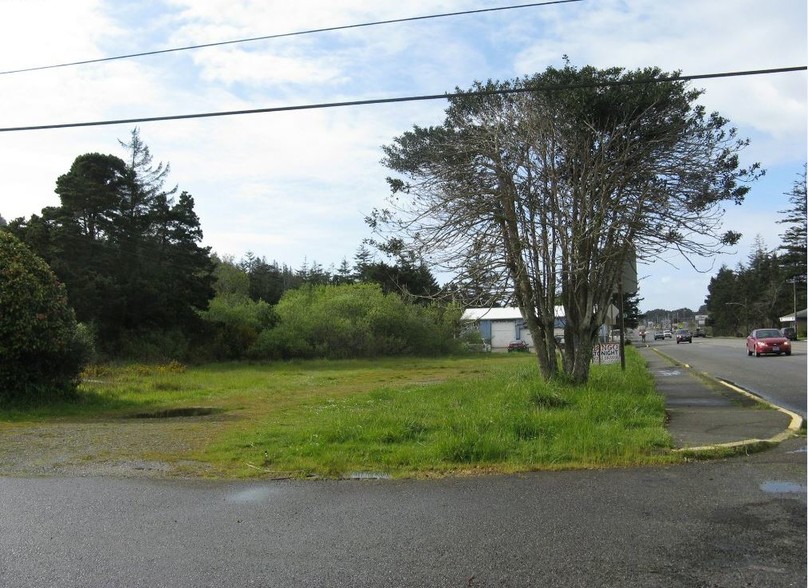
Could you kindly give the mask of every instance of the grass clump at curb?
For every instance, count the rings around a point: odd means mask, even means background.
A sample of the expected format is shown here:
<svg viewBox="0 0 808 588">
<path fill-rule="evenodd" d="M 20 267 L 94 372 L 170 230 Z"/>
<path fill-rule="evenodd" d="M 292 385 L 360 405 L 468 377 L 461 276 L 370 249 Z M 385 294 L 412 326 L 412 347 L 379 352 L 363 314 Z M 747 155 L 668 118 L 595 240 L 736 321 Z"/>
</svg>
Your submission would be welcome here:
<svg viewBox="0 0 808 588">
<path fill-rule="evenodd" d="M 398 477 L 470 472 L 512 472 L 548 469 L 620 466 L 670 462 L 671 439 L 664 427 L 664 401 L 654 390 L 653 381 L 640 357 L 630 349 L 627 372 L 621 372 L 619 366 L 594 366 L 589 385 L 577 387 L 558 382 L 542 383 L 533 357 L 495 357 L 479 362 L 475 377 L 455 377 L 437 382 L 411 382 L 402 386 L 385 384 L 368 391 L 337 397 L 327 396 L 277 411 L 253 428 L 229 435 L 211 446 L 204 459 L 222 464 L 230 474 L 340 477 L 355 472 L 383 472 Z"/>
</svg>

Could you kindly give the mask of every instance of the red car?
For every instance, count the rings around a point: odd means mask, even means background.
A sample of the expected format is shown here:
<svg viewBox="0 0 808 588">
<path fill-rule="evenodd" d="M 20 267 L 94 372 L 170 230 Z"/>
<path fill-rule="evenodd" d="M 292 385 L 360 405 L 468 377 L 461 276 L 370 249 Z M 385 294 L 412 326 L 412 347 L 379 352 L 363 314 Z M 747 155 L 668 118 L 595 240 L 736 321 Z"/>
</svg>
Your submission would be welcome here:
<svg viewBox="0 0 808 588">
<path fill-rule="evenodd" d="M 526 342 L 520 340 L 518 341 L 513 341 L 508 345 L 507 350 L 509 352 L 529 352 L 529 347 Z"/>
<path fill-rule="evenodd" d="M 788 338 L 783 336 L 779 329 L 769 328 L 767 329 L 759 329 L 753 330 L 746 340 L 746 349 L 749 356 L 753 355 L 760 356 L 763 354 L 779 354 L 791 355 L 791 344 Z"/>
</svg>

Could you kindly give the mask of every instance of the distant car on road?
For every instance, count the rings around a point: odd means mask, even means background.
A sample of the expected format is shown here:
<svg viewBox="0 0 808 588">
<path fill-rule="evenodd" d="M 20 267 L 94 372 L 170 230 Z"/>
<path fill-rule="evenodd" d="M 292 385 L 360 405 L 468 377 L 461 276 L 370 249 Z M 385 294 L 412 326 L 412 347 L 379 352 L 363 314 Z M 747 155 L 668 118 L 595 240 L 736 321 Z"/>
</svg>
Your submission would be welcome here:
<svg viewBox="0 0 808 588">
<path fill-rule="evenodd" d="M 663 332 L 664 338 L 672 338 L 672 334 L 670 330 L 664 330 Z"/>
<path fill-rule="evenodd" d="M 791 355 L 791 344 L 788 338 L 784 336 L 778 329 L 772 328 L 766 329 L 757 329 L 752 331 L 746 340 L 746 349 L 749 356 L 754 355 L 759 357 L 764 354 L 779 354 Z"/>
<path fill-rule="evenodd" d="M 522 340 L 517 341 L 513 341 L 508 345 L 507 350 L 509 352 L 525 352 L 529 351 L 529 347 L 527 343 Z"/>
<path fill-rule="evenodd" d="M 697 328 L 694 334 L 694 337 L 699 338 L 699 337 L 704 338 L 706 337 L 706 334 L 704 330 L 700 328 Z"/>
<path fill-rule="evenodd" d="M 654 334 L 654 340 L 664 340 L 665 336 L 663 332 L 659 331 L 656 331 Z"/>
<path fill-rule="evenodd" d="M 791 341 L 797 340 L 797 336 L 796 329 L 792 327 L 786 327 L 781 330 L 782 335 L 787 338 Z"/>
<path fill-rule="evenodd" d="M 676 344 L 687 342 L 692 344 L 692 336 L 691 332 L 684 329 L 681 329 L 676 332 Z"/>
</svg>

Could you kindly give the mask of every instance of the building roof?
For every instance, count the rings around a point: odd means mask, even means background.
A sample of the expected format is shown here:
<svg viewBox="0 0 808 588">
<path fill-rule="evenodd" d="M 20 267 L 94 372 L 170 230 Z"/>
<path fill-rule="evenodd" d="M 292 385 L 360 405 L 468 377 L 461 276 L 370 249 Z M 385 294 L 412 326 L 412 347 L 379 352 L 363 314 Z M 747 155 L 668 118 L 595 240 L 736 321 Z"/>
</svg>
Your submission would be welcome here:
<svg viewBox="0 0 808 588">
<path fill-rule="evenodd" d="M 467 320 L 471 321 L 484 320 L 500 321 L 509 320 L 523 320 L 519 307 L 506 307 L 502 308 L 466 308 L 460 320 Z M 555 306 L 555 318 L 561 318 L 566 317 L 563 306 Z"/>
<path fill-rule="evenodd" d="M 794 322 L 794 313 L 793 313 L 780 317 L 781 322 Z M 808 314 L 808 309 L 803 309 L 805 310 L 797 311 L 796 315 L 798 319 L 805 319 Z"/>
</svg>

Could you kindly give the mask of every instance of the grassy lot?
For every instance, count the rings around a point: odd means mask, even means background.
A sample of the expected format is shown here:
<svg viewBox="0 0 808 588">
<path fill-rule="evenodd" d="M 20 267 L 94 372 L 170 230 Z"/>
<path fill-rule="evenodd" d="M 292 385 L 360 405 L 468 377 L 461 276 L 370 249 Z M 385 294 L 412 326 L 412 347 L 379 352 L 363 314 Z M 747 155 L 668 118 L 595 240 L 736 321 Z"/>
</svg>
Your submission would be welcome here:
<svg viewBox="0 0 808 588">
<path fill-rule="evenodd" d="M 137 457 L 173 463 L 205 462 L 207 475 L 234 477 L 334 477 L 381 474 L 397 477 L 589 467 L 606 467 L 671 462 L 671 440 L 664 427 L 664 400 L 654 392 L 653 382 L 640 356 L 629 347 L 625 374 L 618 365 L 593 367 L 590 383 L 583 387 L 541 383 L 532 354 L 505 354 L 443 359 L 388 359 L 376 361 L 324 361 L 259 364 L 219 364 L 189 368 L 178 365 L 98 367 L 88 371 L 77 402 L 45 407 L 0 410 L 0 423 L 10 427 L 32 423 L 103 423 L 107 427 L 126 423 L 128 458 L 138 453 L 137 428 L 147 429 L 151 444 Z M 171 414 L 170 409 L 211 409 L 214 414 L 152 418 Z M 170 438 L 185 435 L 181 451 Z M 115 450 L 106 448 L 104 459 L 115 459 Z"/>
</svg>

